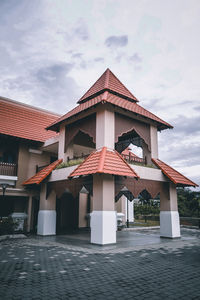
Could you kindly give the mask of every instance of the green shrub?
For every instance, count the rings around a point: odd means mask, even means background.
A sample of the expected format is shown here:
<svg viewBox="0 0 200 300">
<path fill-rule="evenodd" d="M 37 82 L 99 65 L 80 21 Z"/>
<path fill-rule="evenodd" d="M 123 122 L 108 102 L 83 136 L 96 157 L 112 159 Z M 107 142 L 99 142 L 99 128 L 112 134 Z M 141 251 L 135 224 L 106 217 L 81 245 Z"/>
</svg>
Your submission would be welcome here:
<svg viewBox="0 0 200 300">
<path fill-rule="evenodd" d="M 58 165 L 56 169 L 59 169 L 68 167 L 80 164 L 85 160 L 82 158 L 78 159 L 75 159 L 71 160 L 68 162 L 63 162 L 59 165 Z"/>
<path fill-rule="evenodd" d="M 11 234 L 13 234 L 17 224 L 15 223 L 11 217 L 7 217 L 9 218 L 4 218 L 0 219 L 0 235 Z"/>
</svg>

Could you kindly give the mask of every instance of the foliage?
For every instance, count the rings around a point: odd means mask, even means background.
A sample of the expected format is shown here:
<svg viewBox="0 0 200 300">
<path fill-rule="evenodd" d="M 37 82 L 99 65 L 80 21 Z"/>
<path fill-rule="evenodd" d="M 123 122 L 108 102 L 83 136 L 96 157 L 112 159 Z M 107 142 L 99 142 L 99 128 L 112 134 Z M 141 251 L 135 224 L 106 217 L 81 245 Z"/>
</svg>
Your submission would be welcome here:
<svg viewBox="0 0 200 300">
<path fill-rule="evenodd" d="M 14 230 L 17 224 L 15 223 L 11 217 L 7 217 L 9 218 L 4 218 L 0 219 L 0 235 L 11 234 L 15 233 L 14 232 Z"/>
<path fill-rule="evenodd" d="M 155 205 L 156 206 L 145 204 L 144 205 L 138 204 L 139 205 L 134 205 L 134 212 L 135 216 L 144 215 L 142 216 L 153 215 L 159 215 L 160 211 L 159 206 Z"/>
<path fill-rule="evenodd" d="M 200 192 L 191 191 L 190 189 L 179 188 L 177 189 L 178 201 L 178 207 L 179 213 L 181 217 L 200 217 Z"/>
<path fill-rule="evenodd" d="M 74 159 L 67 162 L 63 162 L 59 165 L 58 165 L 56 169 L 59 169 L 68 167 L 80 164 L 85 160 L 82 158 L 78 158 L 80 159 Z"/>
</svg>

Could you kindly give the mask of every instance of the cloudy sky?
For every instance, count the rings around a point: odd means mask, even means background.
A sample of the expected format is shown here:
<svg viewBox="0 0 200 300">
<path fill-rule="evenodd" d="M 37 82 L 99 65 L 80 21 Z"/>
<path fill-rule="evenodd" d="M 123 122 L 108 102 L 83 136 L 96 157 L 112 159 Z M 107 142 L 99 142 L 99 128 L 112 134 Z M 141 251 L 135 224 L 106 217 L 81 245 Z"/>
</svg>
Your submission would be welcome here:
<svg viewBox="0 0 200 300">
<path fill-rule="evenodd" d="M 63 114 L 75 106 L 76 102 L 103 72 L 108 66 L 116 75 L 139 100 L 141 105 L 159 116 L 174 126 L 174 130 L 166 130 L 159 134 L 159 157 L 199 184 L 200 184 L 200 40 L 200 0 L 194 0 L 89 0 L 32 0 L 0 0 L 0 95 L 6 97 Z"/>
</svg>

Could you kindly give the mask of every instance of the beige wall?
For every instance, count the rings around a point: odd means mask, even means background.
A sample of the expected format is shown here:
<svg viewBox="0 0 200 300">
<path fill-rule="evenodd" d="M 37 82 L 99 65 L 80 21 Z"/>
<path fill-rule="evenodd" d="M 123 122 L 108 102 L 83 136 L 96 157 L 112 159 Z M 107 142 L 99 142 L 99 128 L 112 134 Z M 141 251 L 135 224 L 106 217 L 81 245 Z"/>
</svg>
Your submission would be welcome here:
<svg viewBox="0 0 200 300">
<path fill-rule="evenodd" d="M 97 174 L 93 176 L 93 210 L 96 211 L 112 211 L 115 209 L 114 196 L 114 187 L 115 189 L 114 182 L 114 176 L 110 175 L 102 174 Z"/>
<path fill-rule="evenodd" d="M 30 146 L 23 144 L 22 143 L 19 147 L 18 164 L 18 182 L 17 180 L 16 187 L 18 188 L 22 187 L 22 183 L 36 173 L 36 165 L 42 166 L 50 163 L 50 153 L 44 152 L 42 154 L 38 154 L 29 152 Z"/>
</svg>

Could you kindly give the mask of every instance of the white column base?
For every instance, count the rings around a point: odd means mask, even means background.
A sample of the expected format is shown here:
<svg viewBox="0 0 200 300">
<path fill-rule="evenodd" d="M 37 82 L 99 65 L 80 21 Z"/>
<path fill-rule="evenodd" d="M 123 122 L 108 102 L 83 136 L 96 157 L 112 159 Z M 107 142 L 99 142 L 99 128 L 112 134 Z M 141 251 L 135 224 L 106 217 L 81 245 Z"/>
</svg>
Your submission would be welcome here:
<svg viewBox="0 0 200 300">
<path fill-rule="evenodd" d="M 56 233 L 56 211 L 54 210 L 40 210 L 38 214 L 37 235 L 55 235 Z"/>
<path fill-rule="evenodd" d="M 111 244 L 116 243 L 116 234 L 117 226 L 116 211 L 93 211 L 91 214 L 91 243 L 100 245 Z"/>
<path fill-rule="evenodd" d="M 180 226 L 179 215 L 178 211 L 161 211 L 160 214 L 160 236 L 162 237 L 173 238 L 177 238 L 181 236 L 180 233 Z"/>
</svg>

